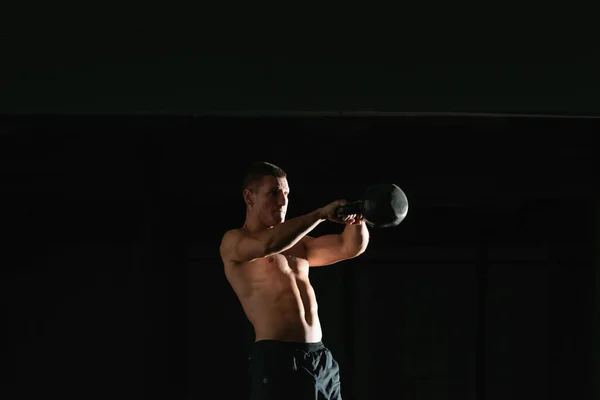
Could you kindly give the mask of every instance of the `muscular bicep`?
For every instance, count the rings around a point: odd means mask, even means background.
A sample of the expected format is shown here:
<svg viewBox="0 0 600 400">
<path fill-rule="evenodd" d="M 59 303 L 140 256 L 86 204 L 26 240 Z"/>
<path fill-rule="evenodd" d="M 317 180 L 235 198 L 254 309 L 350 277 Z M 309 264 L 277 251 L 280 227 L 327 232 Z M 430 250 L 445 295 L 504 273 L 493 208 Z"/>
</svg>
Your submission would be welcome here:
<svg viewBox="0 0 600 400">
<path fill-rule="evenodd" d="M 350 258 L 348 253 L 343 246 L 342 236 L 338 234 L 331 234 L 329 235 L 325 235 L 315 238 L 306 236 L 303 241 L 306 252 L 306 257 L 310 266 L 312 267 L 329 265 Z"/>
<path fill-rule="evenodd" d="M 267 256 L 267 245 L 261 240 L 253 235 L 236 231 L 229 231 L 224 236 L 221 243 L 220 252 L 223 260 L 238 262 L 240 263 L 247 262 Z"/>
</svg>

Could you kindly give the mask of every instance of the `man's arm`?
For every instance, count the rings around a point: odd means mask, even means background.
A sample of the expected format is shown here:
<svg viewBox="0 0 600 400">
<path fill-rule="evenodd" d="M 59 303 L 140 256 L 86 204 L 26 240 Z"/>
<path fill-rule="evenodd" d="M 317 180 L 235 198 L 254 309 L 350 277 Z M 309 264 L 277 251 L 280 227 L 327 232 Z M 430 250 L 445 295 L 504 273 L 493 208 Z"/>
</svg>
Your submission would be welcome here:
<svg viewBox="0 0 600 400">
<path fill-rule="evenodd" d="M 240 262 L 246 262 L 261 258 L 287 250 L 293 246 L 320 223 L 326 220 L 326 215 L 324 209 L 318 209 L 310 213 L 290 219 L 269 229 L 252 234 L 246 233 L 240 230 L 231 230 L 225 233 L 222 240 L 220 249 L 221 257 L 225 260 Z"/>
<path fill-rule="evenodd" d="M 341 234 L 336 234 L 324 235 L 317 238 L 306 236 L 303 242 L 305 245 L 308 263 L 312 267 L 329 265 L 341 261 L 359 256 L 366 250 L 369 242 L 369 232 L 365 221 L 360 223 L 347 225 Z"/>
</svg>

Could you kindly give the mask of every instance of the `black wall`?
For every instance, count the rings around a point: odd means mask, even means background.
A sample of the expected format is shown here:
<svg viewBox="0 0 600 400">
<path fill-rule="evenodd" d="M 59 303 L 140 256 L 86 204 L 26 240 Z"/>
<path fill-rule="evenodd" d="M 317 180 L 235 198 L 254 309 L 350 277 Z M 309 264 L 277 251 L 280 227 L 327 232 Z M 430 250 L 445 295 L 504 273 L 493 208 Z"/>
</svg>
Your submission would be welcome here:
<svg viewBox="0 0 600 400">
<path fill-rule="evenodd" d="M 465 56 L 453 45 L 445 46 L 442 42 L 413 44 L 418 50 L 394 44 L 387 50 L 363 52 L 357 50 L 333 54 L 316 50 L 290 56 L 270 56 L 230 50 L 213 53 L 202 51 L 192 37 L 177 36 L 172 32 L 158 41 L 141 32 L 137 35 L 130 32 L 119 37 L 116 32 L 103 32 L 105 44 L 73 38 L 74 42 L 40 36 L 33 42 L 26 42 L 14 55 L 5 48 L 5 62 L 0 67 L 0 114 L 117 114 L 186 115 L 211 113 L 285 111 L 460 112 L 581 114 L 599 115 L 600 108 L 596 99 L 600 86 L 597 63 L 585 52 L 565 56 L 545 36 L 544 43 L 554 47 L 548 57 L 531 57 L 532 51 L 523 40 L 518 45 L 527 55 L 515 51 L 508 54 L 489 48 L 495 57 L 485 57 L 481 48 L 476 52 L 465 48 Z M 6 35 L 16 45 L 26 37 Z M 502 45 L 511 46 L 507 39 Z"/>
<path fill-rule="evenodd" d="M 287 170 L 292 193 L 288 217 L 296 216 L 339 198 L 358 199 L 369 184 L 394 181 L 407 193 L 410 206 L 407 218 L 397 228 L 373 230 L 370 248 L 360 258 L 310 271 L 316 289 L 326 343 L 341 363 L 344 399 L 402 398 L 424 399 L 593 398 L 597 358 L 594 354 L 596 286 L 597 199 L 595 195 L 594 157 L 597 151 L 592 135 L 599 127 L 594 120 L 472 117 L 248 118 L 130 116 L 5 116 L 0 127 L 3 256 L 2 303 L 6 312 L 7 388 L 14 389 L 13 399 L 29 399 L 54 392 L 64 398 L 141 398 L 206 399 L 216 389 L 222 398 L 245 398 L 246 362 L 253 333 L 224 277 L 217 249 L 223 231 L 243 224 L 243 203 L 238 189 L 242 168 L 250 161 L 266 158 Z M 339 227 L 322 223 L 313 234 L 337 231 Z"/>
</svg>

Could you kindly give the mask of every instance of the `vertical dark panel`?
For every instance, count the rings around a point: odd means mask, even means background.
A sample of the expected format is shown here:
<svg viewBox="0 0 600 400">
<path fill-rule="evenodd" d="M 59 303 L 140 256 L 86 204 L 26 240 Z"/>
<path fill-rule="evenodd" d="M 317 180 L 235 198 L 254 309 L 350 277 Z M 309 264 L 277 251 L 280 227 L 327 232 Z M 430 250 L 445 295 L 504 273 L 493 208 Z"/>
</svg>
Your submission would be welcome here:
<svg viewBox="0 0 600 400">
<path fill-rule="evenodd" d="M 476 341 L 476 398 L 479 400 L 486 400 L 488 389 L 488 374 L 487 370 L 488 358 L 488 309 L 489 305 L 488 298 L 489 263 L 488 256 L 488 233 L 486 228 L 481 221 L 477 229 L 478 233 L 477 250 L 477 265 L 476 270 L 477 292 L 477 313 L 476 320 L 477 324 Z"/>
<path fill-rule="evenodd" d="M 345 391 L 350 399 L 369 398 L 372 394 L 372 389 L 374 385 L 372 371 L 379 368 L 373 361 L 374 351 L 374 345 L 378 338 L 369 333 L 373 328 L 372 315 L 377 314 L 377 310 L 371 309 L 372 305 L 370 301 L 376 282 L 369 270 L 372 266 L 368 261 L 359 259 L 344 266 L 345 302 L 346 328 L 348 332 L 344 343 L 348 349 L 346 353 Z"/>
<path fill-rule="evenodd" d="M 593 216 L 594 212 L 591 199 L 575 196 L 565 203 L 565 212 L 561 219 L 560 231 L 561 235 L 557 237 L 550 249 L 550 253 L 556 264 L 553 277 L 551 306 L 552 310 L 552 376 L 556 400 L 570 394 L 580 398 L 593 398 L 594 367 L 593 350 L 598 338 L 594 334 L 594 274 L 592 250 L 593 226 Z"/>
<path fill-rule="evenodd" d="M 592 346 L 591 344 L 593 362 L 591 367 L 592 375 L 592 397 L 597 398 L 600 396 L 600 344 L 597 338 L 600 337 L 600 189 L 598 180 L 596 180 L 593 186 L 595 189 L 593 197 L 592 211 L 593 223 L 591 241 L 592 248 L 591 255 L 593 261 L 592 280 L 594 286 L 592 293 L 594 297 L 590 316 L 592 327 Z"/>
<path fill-rule="evenodd" d="M 515 259 L 513 263 L 490 263 L 488 275 L 488 291 L 486 295 L 487 310 L 486 339 L 486 398 L 492 400 L 499 399 L 537 397 L 550 398 L 552 391 L 552 383 L 550 374 L 551 356 L 552 325 L 550 304 L 551 288 L 551 273 L 553 266 L 550 262 L 535 262 L 531 265 Z"/>
<path fill-rule="evenodd" d="M 141 177 L 134 154 L 135 142 L 129 137 L 116 142 L 97 125 L 89 126 L 82 120 L 38 119 L 33 117 L 16 130 L 12 143 L 2 142 L 3 158 L 2 203 L 11 210 L 4 215 L 2 228 L 10 231 L 10 241 L 5 242 L 2 266 L 7 275 L 3 276 L 3 305 L 8 306 L 6 330 L 11 338 L 9 345 L 15 351 L 16 359 L 8 366 L 15 374 L 13 394 L 19 398 L 30 398 L 57 392 L 64 398 L 104 398 L 118 392 L 127 397 L 139 396 L 144 386 L 142 326 L 143 297 L 140 276 L 143 266 L 141 242 L 137 228 L 144 218 L 138 208 L 138 183 Z"/>
<path fill-rule="evenodd" d="M 163 263 L 165 250 L 160 235 L 160 220 L 161 216 L 160 201 L 160 148 L 157 143 L 155 133 L 146 126 L 138 126 L 140 137 L 140 152 L 143 165 L 143 201 L 142 206 L 144 211 L 143 242 L 145 260 L 144 264 L 145 270 L 143 274 L 144 288 L 144 343 L 145 351 L 144 358 L 145 378 L 146 382 L 144 394 L 148 397 L 167 397 L 171 395 L 169 384 L 169 349 L 172 345 L 169 341 L 169 306 L 168 273 Z"/>
<path fill-rule="evenodd" d="M 474 364 L 476 329 L 476 287 L 474 263 L 468 264 L 453 263 L 447 264 L 424 260 L 402 260 L 394 261 L 365 262 L 362 266 L 366 279 L 361 279 L 361 308 L 356 311 L 358 320 L 365 326 L 357 332 L 357 345 L 364 347 L 354 360 L 364 360 L 365 364 L 357 364 L 354 369 L 357 393 L 370 398 L 376 398 L 395 392 L 398 396 L 425 399 L 443 399 L 452 396 L 474 399 Z M 363 288 L 370 284 L 370 289 Z"/>
</svg>

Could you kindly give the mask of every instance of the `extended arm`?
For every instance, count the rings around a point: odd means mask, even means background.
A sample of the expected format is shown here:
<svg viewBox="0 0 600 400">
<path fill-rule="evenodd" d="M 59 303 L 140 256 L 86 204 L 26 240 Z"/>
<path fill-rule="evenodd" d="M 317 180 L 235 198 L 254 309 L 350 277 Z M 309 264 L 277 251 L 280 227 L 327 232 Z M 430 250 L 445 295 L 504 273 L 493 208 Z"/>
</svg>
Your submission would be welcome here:
<svg viewBox="0 0 600 400">
<path fill-rule="evenodd" d="M 303 240 L 306 248 L 308 262 L 311 267 L 328 265 L 336 263 L 340 261 L 356 257 L 363 253 L 367 248 L 369 241 L 369 232 L 366 223 L 362 223 L 346 225 L 342 233 L 326 235 L 317 238 L 307 237 Z"/>
<path fill-rule="evenodd" d="M 225 233 L 222 240 L 220 250 L 222 259 L 238 262 L 246 262 L 261 258 L 287 250 L 293 246 L 320 223 L 326 220 L 323 209 L 319 209 L 310 213 L 291 219 L 266 230 L 255 233 L 245 233 L 240 230 L 232 230 Z"/>
</svg>

